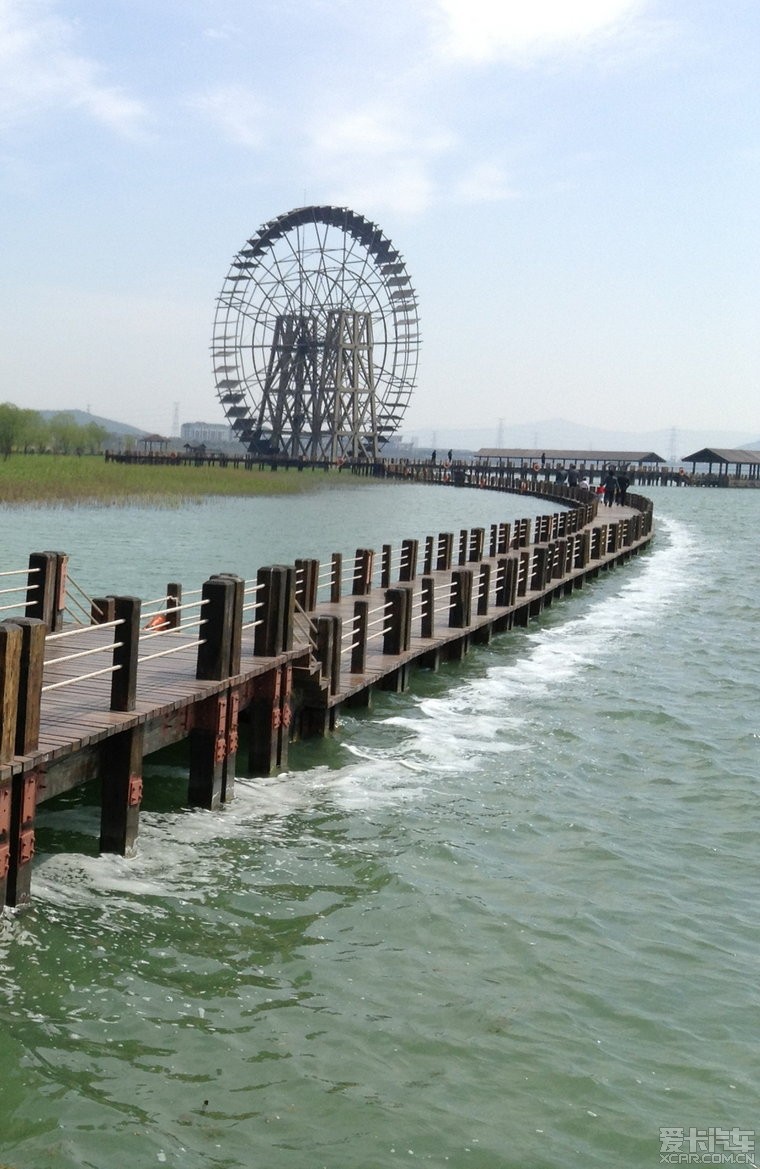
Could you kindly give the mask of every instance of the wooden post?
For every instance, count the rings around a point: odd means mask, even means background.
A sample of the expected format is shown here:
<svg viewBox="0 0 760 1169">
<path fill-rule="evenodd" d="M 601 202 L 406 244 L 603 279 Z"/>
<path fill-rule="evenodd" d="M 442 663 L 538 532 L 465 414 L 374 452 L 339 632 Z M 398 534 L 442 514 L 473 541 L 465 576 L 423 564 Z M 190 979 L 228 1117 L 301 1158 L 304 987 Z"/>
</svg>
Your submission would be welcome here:
<svg viewBox="0 0 760 1169">
<path fill-rule="evenodd" d="M 279 750 L 278 733 L 281 721 L 281 707 L 280 703 L 281 681 L 279 668 L 273 668 L 264 675 L 256 679 L 255 684 L 254 696 L 249 708 L 250 733 L 249 738 L 249 772 L 253 775 L 269 776 L 277 771 Z"/>
<path fill-rule="evenodd" d="M 275 646 L 278 621 L 282 599 L 278 592 L 281 580 L 272 566 L 258 569 L 256 595 L 260 606 L 258 621 L 254 636 L 254 656 L 274 657 L 279 651 Z"/>
<path fill-rule="evenodd" d="M 390 587 L 391 577 L 392 545 L 387 543 L 382 545 L 381 560 L 380 587 L 386 589 Z"/>
<path fill-rule="evenodd" d="M 479 616 L 484 616 L 488 614 L 491 577 L 491 565 L 487 562 L 483 562 L 480 566 L 478 581 L 478 591 L 476 611 Z"/>
<path fill-rule="evenodd" d="M 139 813 L 143 790 L 142 769 L 144 734 L 144 724 L 139 724 L 105 740 L 101 750 L 101 813 L 100 852 L 127 856 L 133 853 L 138 833 Z"/>
<path fill-rule="evenodd" d="M 239 743 L 239 712 L 240 698 L 239 691 L 233 688 L 228 693 L 227 709 L 225 757 L 223 763 L 221 796 L 222 802 L 228 802 L 233 799 L 237 752 Z"/>
<path fill-rule="evenodd" d="M 357 599 L 354 603 L 354 615 L 350 670 L 351 674 L 364 674 L 366 670 L 367 638 L 367 633 L 369 602 L 365 599 Z"/>
<path fill-rule="evenodd" d="M 232 796 L 234 784 L 234 759 L 237 747 L 237 692 L 232 702 L 230 690 L 212 695 L 201 704 L 195 724 L 190 731 L 190 767 L 188 797 L 191 805 L 212 809 L 218 808 L 223 800 Z M 241 642 L 245 583 L 243 579 L 232 574 L 220 574 L 205 581 L 202 591 L 205 638 L 199 647 L 196 677 L 203 680 L 225 680 L 240 673 Z"/>
<path fill-rule="evenodd" d="M 63 619 L 65 607 L 69 557 L 67 553 L 56 552 L 56 573 L 53 609 L 52 630 L 57 632 L 63 629 Z"/>
<path fill-rule="evenodd" d="M 517 590 L 517 594 L 520 598 L 525 596 L 529 587 L 530 571 L 532 560 L 532 550 L 521 549 L 519 559 L 519 570 Z"/>
<path fill-rule="evenodd" d="M 119 622 L 114 631 L 113 667 L 110 710 L 115 711 L 131 711 L 135 709 L 141 602 L 139 598 L 131 597 L 116 597 L 114 600 L 115 620 Z"/>
<path fill-rule="evenodd" d="M 256 628 L 254 642 L 254 652 L 256 656 L 275 657 L 285 649 L 292 649 L 295 599 L 294 580 L 294 570 L 285 566 L 273 566 L 259 569 L 257 576 L 258 596 L 262 605 L 260 621 Z"/>
<path fill-rule="evenodd" d="M 295 569 L 290 566 L 280 566 L 279 570 L 282 575 L 282 593 L 283 599 L 282 622 L 278 633 L 279 639 L 278 652 L 292 650 L 294 643 L 295 608 Z"/>
<path fill-rule="evenodd" d="M 342 553 L 333 553 L 331 559 L 332 571 L 331 569 L 330 598 L 331 603 L 337 603 L 341 600 L 342 578 Z"/>
<path fill-rule="evenodd" d="M 12 780 L 11 795 L 11 818 L 9 840 L 9 864 L 6 886 L 6 900 L 8 905 L 17 906 L 28 904 L 30 896 L 32 860 L 35 852 L 35 833 L 34 826 L 36 809 L 37 773 L 33 771 L 15 775 Z"/>
<path fill-rule="evenodd" d="M 547 544 L 535 545 L 532 571 L 532 575 L 530 587 L 532 591 L 542 590 L 546 587 L 547 567 Z"/>
<path fill-rule="evenodd" d="M 22 630 L 18 624 L 7 621 L 0 623 L 0 763 L 8 763 L 15 754 L 21 662 Z"/>
<path fill-rule="evenodd" d="M 18 700 L 15 743 L 15 755 L 28 755 L 39 747 L 40 714 L 45 642 L 47 628 L 43 620 L 31 618 L 19 618 L 14 622 L 21 628 L 22 634 L 20 658 Z"/>
<path fill-rule="evenodd" d="M 483 560 L 485 540 L 485 529 L 481 528 L 473 528 L 470 534 L 469 563 L 477 563 Z"/>
<path fill-rule="evenodd" d="M 496 569 L 495 592 L 495 606 L 498 608 L 506 608 L 509 604 L 508 583 L 509 585 L 508 566 L 511 560 L 501 555 L 497 561 Z"/>
<path fill-rule="evenodd" d="M 221 806 L 225 776 L 224 764 L 227 752 L 227 730 L 228 700 L 227 693 L 217 693 L 201 703 L 196 714 L 196 721 L 189 734 L 190 759 L 188 793 L 188 800 L 191 806 L 215 810 Z"/>
<path fill-rule="evenodd" d="M 50 631 L 53 627 L 56 588 L 57 554 L 49 551 L 40 553 L 33 553 L 29 556 L 28 569 L 27 598 L 25 615 L 43 620 Z"/>
<path fill-rule="evenodd" d="M 7 901 L 7 881 L 10 865 L 11 816 L 12 794 L 12 784 L 10 780 L 0 784 L 0 912 Z"/>
<path fill-rule="evenodd" d="M 409 648 L 410 634 L 411 589 L 405 588 L 393 588 L 385 591 L 386 605 L 391 609 L 386 619 L 388 630 L 383 636 L 383 654 L 397 656 Z"/>
<path fill-rule="evenodd" d="M 91 597 L 91 607 L 90 618 L 91 624 L 107 624 L 112 622 L 115 618 L 115 598 L 112 596 Z"/>
<path fill-rule="evenodd" d="M 311 558 L 307 559 L 302 558 L 295 561 L 296 581 L 296 600 L 306 612 L 313 612 L 316 607 L 319 576 L 319 560 Z"/>
<path fill-rule="evenodd" d="M 290 733 L 292 718 L 292 699 L 293 687 L 292 680 L 293 670 L 292 665 L 288 663 L 280 667 L 280 683 L 279 726 L 277 732 L 277 765 L 279 769 L 287 768 L 289 751 Z"/>
<path fill-rule="evenodd" d="M 427 536 L 425 540 L 425 545 L 423 571 L 423 575 L 429 575 L 433 570 L 433 563 L 435 544 L 435 540 L 433 536 Z"/>
<path fill-rule="evenodd" d="M 245 602 L 245 579 L 234 574 L 219 574 L 210 579 L 230 581 L 232 594 L 231 611 L 231 626 L 229 636 L 229 660 L 227 664 L 227 671 L 224 677 L 232 677 L 238 675 L 241 669 L 243 613 Z"/>
<path fill-rule="evenodd" d="M 453 549 L 454 537 L 453 533 L 440 533 L 438 539 L 438 545 L 437 570 L 442 571 L 447 571 L 451 570 L 453 561 Z"/>
<path fill-rule="evenodd" d="M 460 529 L 458 553 L 458 565 L 463 566 L 467 563 L 468 543 L 469 533 L 468 529 Z"/>
<path fill-rule="evenodd" d="M 413 581 L 417 573 L 417 566 L 419 550 L 419 541 L 416 539 L 403 539 L 401 547 L 401 561 L 399 577 L 400 581 L 405 582 Z"/>
<path fill-rule="evenodd" d="M 171 582 L 167 584 L 167 593 L 165 617 L 167 629 L 178 629 L 181 623 L 182 597 L 182 584 L 179 582 Z"/>
<path fill-rule="evenodd" d="M 278 769 L 287 765 L 291 711 L 290 707 L 292 695 L 292 669 L 289 665 L 273 668 L 256 680 L 254 697 L 249 709 L 249 770 L 252 775 L 273 775 Z"/>
<path fill-rule="evenodd" d="M 435 579 L 431 576 L 422 576 L 421 585 L 422 612 L 421 617 L 421 638 L 433 638 L 435 627 Z"/>
<path fill-rule="evenodd" d="M 370 549 L 357 549 L 356 554 L 352 592 L 353 596 L 365 596 L 370 593 L 374 558 L 374 551 Z"/>
<path fill-rule="evenodd" d="M 490 526 L 489 557 L 493 559 L 498 555 L 499 545 L 499 525 L 493 522 Z"/>
<path fill-rule="evenodd" d="M 339 684 L 341 640 L 342 634 L 340 617 L 333 615 L 317 617 L 316 624 L 317 634 L 316 638 L 315 655 L 321 666 L 323 676 L 328 682 L 331 695 L 337 693 Z"/>
<path fill-rule="evenodd" d="M 471 624 L 473 571 L 467 568 L 454 569 L 452 575 L 453 599 L 449 620 L 449 627 L 456 628 L 465 628 Z"/>
</svg>

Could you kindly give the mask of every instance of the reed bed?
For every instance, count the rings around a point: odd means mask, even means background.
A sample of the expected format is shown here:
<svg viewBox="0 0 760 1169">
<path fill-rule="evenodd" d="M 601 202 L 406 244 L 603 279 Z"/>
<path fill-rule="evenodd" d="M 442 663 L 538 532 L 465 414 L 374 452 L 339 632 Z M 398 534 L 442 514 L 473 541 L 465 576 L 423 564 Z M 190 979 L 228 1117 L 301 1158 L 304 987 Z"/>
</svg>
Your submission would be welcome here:
<svg viewBox="0 0 760 1169">
<path fill-rule="evenodd" d="M 51 455 L 16 455 L 0 461 L 0 505 L 59 504 L 99 504 L 105 506 L 118 506 L 133 502 L 165 504 L 198 500 L 211 496 L 259 496 L 307 493 L 340 485 L 369 483 L 369 479 L 357 479 L 335 471 L 311 470 L 246 470 L 242 468 L 211 466 L 134 465 L 105 462 L 101 456 Z"/>
</svg>

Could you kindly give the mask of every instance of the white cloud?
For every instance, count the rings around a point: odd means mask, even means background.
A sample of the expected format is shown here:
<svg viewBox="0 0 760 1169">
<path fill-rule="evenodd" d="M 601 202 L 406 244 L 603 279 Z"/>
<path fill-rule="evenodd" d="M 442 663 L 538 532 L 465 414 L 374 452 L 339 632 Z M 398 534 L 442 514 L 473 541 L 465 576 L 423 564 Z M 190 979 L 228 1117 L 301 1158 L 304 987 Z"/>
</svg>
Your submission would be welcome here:
<svg viewBox="0 0 760 1169">
<path fill-rule="evenodd" d="M 105 84 L 101 79 L 102 70 L 95 62 L 77 53 L 72 46 L 74 35 L 72 26 L 54 14 L 50 4 L 42 0 L 0 0 L 0 125 L 9 125 L 47 110 L 65 108 L 84 111 L 88 116 L 122 133 L 133 133 L 144 117 L 145 107 L 116 87 Z"/>
<path fill-rule="evenodd" d="M 408 111 L 397 110 L 391 106 L 375 105 L 356 110 L 344 116 L 331 114 L 320 118 L 319 127 L 313 132 L 309 150 L 312 171 L 318 183 L 329 190 L 331 199 L 354 206 L 387 209 L 404 214 L 419 214 L 434 202 L 436 187 L 434 175 L 435 162 L 452 147 L 450 139 L 439 131 L 427 131 L 413 123 Z"/>
<path fill-rule="evenodd" d="M 219 128 L 227 140 L 238 145 L 249 147 L 259 147 L 264 139 L 263 129 L 267 117 L 264 105 L 252 91 L 243 85 L 234 84 L 216 87 L 196 96 L 187 103 L 200 112 L 208 121 Z"/>
<path fill-rule="evenodd" d="M 435 0 L 442 25 L 442 47 L 446 56 L 478 62 L 507 59 L 522 63 L 557 53 L 584 48 L 623 30 L 645 8 L 646 0 Z"/>
<path fill-rule="evenodd" d="M 454 183 L 451 194 L 453 201 L 467 203 L 494 202 L 517 198 L 516 193 L 510 184 L 503 168 L 496 163 L 487 162 L 475 165 Z"/>
</svg>

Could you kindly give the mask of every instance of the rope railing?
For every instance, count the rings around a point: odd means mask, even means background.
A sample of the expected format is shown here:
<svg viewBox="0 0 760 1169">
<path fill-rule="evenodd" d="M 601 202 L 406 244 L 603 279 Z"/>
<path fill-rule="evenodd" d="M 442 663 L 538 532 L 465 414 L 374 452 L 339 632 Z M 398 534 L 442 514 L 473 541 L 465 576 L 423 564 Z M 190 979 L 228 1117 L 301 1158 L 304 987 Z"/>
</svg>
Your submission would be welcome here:
<svg viewBox="0 0 760 1169">
<path fill-rule="evenodd" d="M 66 663 L 94 655 L 107 653 L 116 656 L 119 649 L 124 649 L 126 640 L 112 640 L 99 645 L 61 655 L 54 656 L 48 660 L 47 665 L 54 668 Z M 112 621 L 97 625 L 88 625 L 51 634 L 45 639 L 46 646 L 59 644 L 75 636 L 85 638 L 96 630 L 100 632 L 109 628 L 115 630 L 126 625 L 124 618 L 117 618 Z M 113 675 L 123 667 L 115 661 L 107 667 L 42 685 L 40 693 L 47 693 L 51 691 L 73 686 L 88 680 L 108 674 Z"/>
<path fill-rule="evenodd" d="M 69 573 L 66 577 L 66 603 L 63 610 L 73 619 L 77 620 L 77 614 L 69 605 L 74 605 L 80 614 L 84 616 L 88 624 L 94 607 L 101 613 L 99 606 L 94 606 L 93 600 Z M 87 602 L 85 606 L 80 598 Z"/>
<path fill-rule="evenodd" d="M 361 624 L 361 620 L 359 616 L 355 614 L 353 617 L 343 622 L 341 637 L 341 642 L 345 642 L 355 634 L 357 627 Z"/>
<path fill-rule="evenodd" d="M 21 592 L 26 593 L 28 590 L 28 586 L 24 585 L 0 590 L 0 596 L 8 594 L 20 593 Z"/>
<path fill-rule="evenodd" d="M 105 622 L 95 625 L 80 626 L 56 633 L 49 634 L 46 639 L 46 644 L 49 645 L 77 635 L 84 636 L 96 630 L 100 631 L 105 629 L 112 628 L 114 629 L 124 623 L 122 619 L 117 619 L 109 622 Z M 112 643 L 107 643 L 110 648 Z"/>
<path fill-rule="evenodd" d="M 159 658 L 172 655 L 187 649 L 195 648 L 204 643 L 204 639 L 202 638 L 193 641 L 187 642 L 150 654 L 137 656 L 139 664 Z M 164 631 L 175 634 L 181 631 L 178 629 Z"/>
<path fill-rule="evenodd" d="M 119 671 L 122 667 L 118 665 L 112 665 L 99 670 L 77 676 L 54 683 L 43 685 L 41 689 L 41 693 L 45 693 L 72 685 L 106 674 L 113 674 Z M 107 647 L 112 649 L 112 646 Z"/>
<path fill-rule="evenodd" d="M 32 606 L 35 602 L 29 599 L 29 593 L 39 591 L 39 586 L 35 585 L 22 585 L 0 590 L 0 596 L 10 595 L 22 593 L 26 599 L 22 601 L 0 603 L 0 611 L 7 611 L 19 609 L 26 609 Z M 13 573 L 0 574 L 5 576 L 14 575 Z"/>
<path fill-rule="evenodd" d="M 29 568 L 26 567 L 17 569 L 0 571 L 0 578 L 11 576 L 21 575 L 26 576 L 33 575 L 39 572 L 40 568 Z"/>
<path fill-rule="evenodd" d="M 86 619 L 86 622 L 89 623 L 92 606 L 89 611 L 80 602 L 77 597 L 69 595 L 67 601 L 64 611 L 72 620 L 76 620 L 78 615 L 70 606 L 69 602 L 74 605 L 79 612 L 79 615 L 83 615 Z M 98 609 L 99 613 L 103 611 Z"/>
<path fill-rule="evenodd" d="M 172 627 L 141 632 L 141 641 L 145 641 L 168 634 L 182 632 L 200 625 L 204 623 L 204 618 L 201 610 L 209 604 L 209 600 L 201 598 L 200 600 L 182 603 L 172 608 L 172 612 L 181 614 L 186 610 L 200 610 L 196 614 L 186 619 L 181 616 L 179 625 Z"/>
<path fill-rule="evenodd" d="M 51 660 L 57 666 L 63 663 L 106 651 L 111 651 L 116 648 L 119 648 L 126 643 L 120 642 L 110 642 L 106 645 L 97 646 L 86 650 L 77 651 L 63 656 L 57 656 Z"/>
</svg>

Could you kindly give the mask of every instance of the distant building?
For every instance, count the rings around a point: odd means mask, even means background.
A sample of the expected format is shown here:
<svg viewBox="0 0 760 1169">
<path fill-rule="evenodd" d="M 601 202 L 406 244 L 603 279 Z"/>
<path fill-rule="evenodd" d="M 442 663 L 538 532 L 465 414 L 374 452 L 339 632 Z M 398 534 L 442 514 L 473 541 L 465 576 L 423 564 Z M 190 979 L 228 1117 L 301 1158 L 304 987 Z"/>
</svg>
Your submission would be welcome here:
<svg viewBox="0 0 760 1169">
<path fill-rule="evenodd" d="M 210 423 L 199 421 L 182 423 L 180 432 L 182 443 L 196 445 L 204 444 L 208 447 L 216 448 L 228 444 L 237 444 L 238 440 L 231 427 L 225 423 Z"/>
</svg>

